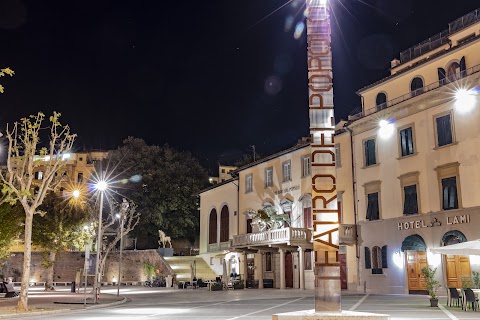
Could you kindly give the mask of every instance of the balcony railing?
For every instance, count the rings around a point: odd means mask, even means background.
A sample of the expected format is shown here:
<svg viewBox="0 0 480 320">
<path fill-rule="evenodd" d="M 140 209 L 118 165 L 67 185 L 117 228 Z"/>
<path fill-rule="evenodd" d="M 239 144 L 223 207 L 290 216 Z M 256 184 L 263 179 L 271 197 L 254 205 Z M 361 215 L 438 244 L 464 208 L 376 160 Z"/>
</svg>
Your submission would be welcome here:
<svg viewBox="0 0 480 320">
<path fill-rule="evenodd" d="M 480 64 L 462 71 L 456 75 L 452 78 L 448 75 L 443 79 L 441 80 L 408 93 L 379 105 L 366 109 L 362 112 L 358 112 L 357 113 L 358 109 L 356 109 L 351 113 L 350 118 L 355 120 L 372 114 L 401 103 L 408 100 L 421 95 L 427 92 L 432 91 L 448 84 L 456 81 L 476 73 L 480 72 Z"/>
<path fill-rule="evenodd" d="M 285 228 L 254 233 L 250 233 L 241 235 L 235 235 L 231 241 L 231 247 L 239 247 L 285 243 L 289 244 L 292 242 L 301 242 L 310 243 L 312 240 L 312 235 L 311 230 L 302 228 L 296 228 L 289 227 Z"/>
<path fill-rule="evenodd" d="M 448 36 L 469 26 L 479 21 L 480 21 L 480 8 L 473 11 L 450 23 L 449 24 L 449 28 L 435 35 L 420 43 L 415 45 L 404 51 L 400 53 L 400 60 L 402 64 L 409 61 L 414 59 L 424 54 L 442 46 L 449 43 Z"/>
</svg>

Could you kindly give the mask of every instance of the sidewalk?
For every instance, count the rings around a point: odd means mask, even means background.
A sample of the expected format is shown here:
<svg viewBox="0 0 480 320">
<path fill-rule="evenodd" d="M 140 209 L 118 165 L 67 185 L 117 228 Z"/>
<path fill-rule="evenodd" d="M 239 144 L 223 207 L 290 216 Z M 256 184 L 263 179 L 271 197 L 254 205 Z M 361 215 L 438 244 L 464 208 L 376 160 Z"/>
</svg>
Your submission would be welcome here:
<svg viewBox="0 0 480 320">
<path fill-rule="evenodd" d="M 45 292 L 43 287 L 30 287 L 28 299 L 29 313 L 16 313 L 15 308 L 18 302 L 19 297 L 11 298 L 0 298 L 0 318 L 11 318 L 17 316 L 21 316 L 39 314 L 58 313 L 67 312 L 71 310 L 76 310 L 87 309 L 111 306 L 124 303 L 128 300 L 122 296 L 118 296 L 111 294 L 101 294 L 96 305 L 93 304 L 93 298 L 91 294 L 92 288 L 87 288 L 87 295 L 86 306 L 84 305 L 85 299 L 84 293 L 82 288 L 79 293 L 70 293 L 70 287 L 59 287 L 53 292 Z"/>
</svg>

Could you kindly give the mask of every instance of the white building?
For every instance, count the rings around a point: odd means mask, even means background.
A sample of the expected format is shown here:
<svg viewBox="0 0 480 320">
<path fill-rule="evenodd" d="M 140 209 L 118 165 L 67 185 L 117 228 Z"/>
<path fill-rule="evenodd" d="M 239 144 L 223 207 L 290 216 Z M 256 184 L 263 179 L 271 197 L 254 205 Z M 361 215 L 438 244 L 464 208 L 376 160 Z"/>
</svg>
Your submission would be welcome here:
<svg viewBox="0 0 480 320">
<path fill-rule="evenodd" d="M 227 272 L 240 274 L 248 287 L 260 287 L 272 285 L 276 288 L 314 288 L 311 195 L 310 166 L 310 156 L 311 152 L 309 143 L 303 142 L 293 147 L 237 169 L 231 172 L 235 177 L 208 188 L 200 193 L 200 254 L 220 276 L 223 272 L 223 259 L 227 262 Z M 247 213 L 250 209 L 255 211 L 271 206 L 280 214 L 287 214 L 290 218 L 291 224 L 277 230 L 259 231 L 257 227 L 252 225 Z"/>
<path fill-rule="evenodd" d="M 447 30 L 401 53 L 400 60 L 392 61 L 391 75 L 360 90 L 363 106 L 344 126 L 340 125 L 336 134 L 337 154 L 341 164 L 337 166 L 337 189 L 342 191 L 341 209 L 345 217 L 358 225 L 358 253 L 348 261 L 357 260 L 359 275 L 356 281 L 359 288 L 376 293 L 421 293 L 426 289 L 420 270 L 427 265 L 437 269 L 436 277 L 443 287 L 462 288 L 462 283 L 471 278 L 471 270 L 480 271 L 480 261 L 473 257 L 432 255 L 429 249 L 458 242 L 480 238 L 480 138 L 480 9 L 449 24 Z"/>
</svg>

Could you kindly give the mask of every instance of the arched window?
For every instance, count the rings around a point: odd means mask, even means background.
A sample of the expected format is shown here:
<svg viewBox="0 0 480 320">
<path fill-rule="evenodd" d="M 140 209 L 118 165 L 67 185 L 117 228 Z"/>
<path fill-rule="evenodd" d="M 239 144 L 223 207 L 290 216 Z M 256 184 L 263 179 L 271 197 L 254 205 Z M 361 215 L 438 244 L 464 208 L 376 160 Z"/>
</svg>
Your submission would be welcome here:
<svg viewBox="0 0 480 320">
<path fill-rule="evenodd" d="M 209 218 L 209 244 L 212 244 L 217 243 L 217 214 L 215 209 L 212 209 Z"/>
<path fill-rule="evenodd" d="M 376 107 L 377 111 L 379 111 L 386 108 L 387 104 L 387 97 L 385 93 L 381 92 L 382 93 L 377 94 L 376 101 Z"/>
<path fill-rule="evenodd" d="M 411 92 L 412 96 L 416 96 L 421 94 L 425 91 L 423 90 L 424 84 L 422 78 L 418 77 L 416 77 L 412 80 L 411 85 Z"/>
<path fill-rule="evenodd" d="M 229 239 L 229 212 L 228 208 L 225 204 L 221 210 L 220 225 L 220 242 L 227 242 Z"/>
<path fill-rule="evenodd" d="M 448 67 L 447 74 L 448 80 L 451 82 L 457 80 L 461 78 L 461 71 L 460 64 L 456 62 L 454 62 Z"/>
<path fill-rule="evenodd" d="M 310 195 L 304 195 L 300 200 L 302 204 L 303 212 L 303 228 L 313 228 L 312 213 L 312 199 Z"/>
</svg>

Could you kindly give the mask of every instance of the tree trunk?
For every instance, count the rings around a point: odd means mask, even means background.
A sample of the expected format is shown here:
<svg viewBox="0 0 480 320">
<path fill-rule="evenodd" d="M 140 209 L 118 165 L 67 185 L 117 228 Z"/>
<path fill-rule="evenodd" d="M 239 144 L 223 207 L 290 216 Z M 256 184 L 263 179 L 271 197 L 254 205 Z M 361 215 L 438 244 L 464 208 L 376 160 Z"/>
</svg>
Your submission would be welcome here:
<svg viewBox="0 0 480 320">
<path fill-rule="evenodd" d="M 24 252 L 24 258 L 22 278 L 19 300 L 16 308 L 17 312 L 28 312 L 28 293 L 30 277 L 31 255 L 32 226 L 33 220 L 33 212 L 25 211 L 26 215 L 25 222 Z"/>
<path fill-rule="evenodd" d="M 46 271 L 45 291 L 54 291 L 55 289 L 53 285 L 54 277 L 54 268 L 56 256 L 56 252 L 55 251 L 51 251 L 49 252 L 48 261 L 48 267 Z"/>
</svg>

